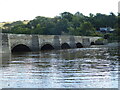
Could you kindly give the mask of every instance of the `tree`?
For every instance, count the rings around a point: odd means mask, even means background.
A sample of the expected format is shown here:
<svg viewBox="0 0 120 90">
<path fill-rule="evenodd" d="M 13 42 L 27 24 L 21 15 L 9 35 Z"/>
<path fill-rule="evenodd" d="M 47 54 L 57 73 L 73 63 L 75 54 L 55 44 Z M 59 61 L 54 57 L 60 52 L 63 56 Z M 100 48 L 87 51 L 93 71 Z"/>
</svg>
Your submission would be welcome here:
<svg viewBox="0 0 120 90">
<path fill-rule="evenodd" d="M 68 29 L 66 28 L 70 27 L 68 25 L 68 20 L 66 19 L 62 19 L 57 23 L 56 24 L 55 29 L 58 33 L 58 35 L 61 35 L 63 33 L 61 32 L 68 33 Z"/>
<path fill-rule="evenodd" d="M 110 36 L 110 37 L 118 33 L 119 31 L 119 27 L 116 27 L 115 25 L 117 22 L 117 16 L 113 13 L 111 12 L 109 15 L 98 13 L 95 15 L 94 16 L 91 12 L 88 17 L 79 12 L 77 12 L 74 14 L 73 14 L 69 12 L 64 12 L 59 15 L 61 16 L 57 16 L 53 18 L 51 18 L 40 16 L 34 17 L 36 18 L 32 20 L 28 22 L 30 23 L 25 24 L 21 21 L 17 21 L 9 24 L 4 25 L 4 29 L 3 32 L 8 33 L 17 33 L 32 34 L 49 35 L 57 35 L 68 34 L 72 35 L 93 36 L 103 36 L 105 35 L 99 32 L 96 32 L 95 29 L 97 29 L 97 30 L 101 27 L 107 27 L 116 28 L 114 34 L 113 33 L 109 34 Z M 119 12 L 118 15 L 119 16 L 120 16 Z M 119 20 L 118 21 L 119 23 Z"/>
<path fill-rule="evenodd" d="M 29 28 L 27 28 L 27 25 L 23 24 L 21 25 L 17 25 L 12 28 L 9 32 L 11 33 L 20 34 L 32 34 L 29 32 L 31 32 Z"/>
<path fill-rule="evenodd" d="M 67 19 L 69 22 L 72 21 L 73 14 L 72 14 L 68 12 L 65 12 L 61 13 L 61 18 L 63 19 Z"/>
<path fill-rule="evenodd" d="M 95 29 L 90 22 L 86 22 L 82 23 L 78 29 L 79 29 L 79 31 L 80 35 L 85 36 L 89 36 L 94 35 L 95 31 Z"/>
</svg>

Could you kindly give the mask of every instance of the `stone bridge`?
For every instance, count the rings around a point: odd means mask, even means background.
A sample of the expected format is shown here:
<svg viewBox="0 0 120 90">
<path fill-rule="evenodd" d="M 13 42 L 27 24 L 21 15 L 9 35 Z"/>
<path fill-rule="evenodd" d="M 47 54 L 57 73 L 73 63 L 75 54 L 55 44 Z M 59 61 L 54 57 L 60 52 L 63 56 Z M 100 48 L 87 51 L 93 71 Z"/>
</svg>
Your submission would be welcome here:
<svg viewBox="0 0 120 90">
<path fill-rule="evenodd" d="M 2 40 L 1 38 L 0 42 L 1 43 L 0 46 L 2 49 L 0 49 L 0 53 L 9 53 L 19 51 L 38 51 L 42 50 L 55 49 L 62 49 L 75 48 L 88 47 L 92 44 L 90 43 L 96 43 L 94 42 L 100 38 L 102 37 L 92 37 L 82 36 L 78 36 L 62 35 L 34 35 L 18 34 L 6 34 L 0 33 L 0 36 L 2 36 Z"/>
</svg>

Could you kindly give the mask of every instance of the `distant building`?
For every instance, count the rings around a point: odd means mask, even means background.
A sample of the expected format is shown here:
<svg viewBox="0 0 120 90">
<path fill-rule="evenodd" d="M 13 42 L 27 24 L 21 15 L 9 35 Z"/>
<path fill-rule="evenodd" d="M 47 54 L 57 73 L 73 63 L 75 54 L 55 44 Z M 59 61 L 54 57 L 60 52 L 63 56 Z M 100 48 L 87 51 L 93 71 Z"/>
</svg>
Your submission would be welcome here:
<svg viewBox="0 0 120 90">
<path fill-rule="evenodd" d="M 99 29 L 100 32 L 107 33 L 111 33 L 115 30 L 110 27 L 103 27 Z"/>
</svg>

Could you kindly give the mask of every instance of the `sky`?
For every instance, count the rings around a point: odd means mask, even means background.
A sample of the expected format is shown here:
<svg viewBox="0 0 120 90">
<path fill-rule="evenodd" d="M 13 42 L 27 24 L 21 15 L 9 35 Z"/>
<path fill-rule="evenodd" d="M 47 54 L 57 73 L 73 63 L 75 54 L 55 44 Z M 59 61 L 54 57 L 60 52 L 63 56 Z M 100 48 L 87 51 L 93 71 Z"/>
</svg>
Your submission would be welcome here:
<svg viewBox="0 0 120 90">
<path fill-rule="evenodd" d="M 71 13 L 73 14 L 79 11 L 79 12 L 84 14 L 85 15 L 89 15 L 89 13 L 97 14 L 95 13 L 109 14 L 111 12 L 115 13 L 117 16 L 118 8 L 118 1 L 120 0 L 0 0 L 0 22 L 16 21 L 21 20 L 31 20 L 33 19 L 37 16 L 53 17 L 57 16 L 66 11 Z"/>
</svg>

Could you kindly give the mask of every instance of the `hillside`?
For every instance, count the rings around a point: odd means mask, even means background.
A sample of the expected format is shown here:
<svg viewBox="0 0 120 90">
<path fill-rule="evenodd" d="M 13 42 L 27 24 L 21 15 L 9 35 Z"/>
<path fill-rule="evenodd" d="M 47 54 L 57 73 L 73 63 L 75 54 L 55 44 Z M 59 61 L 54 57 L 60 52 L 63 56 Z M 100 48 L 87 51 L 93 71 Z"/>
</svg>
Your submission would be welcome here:
<svg viewBox="0 0 120 90">
<path fill-rule="evenodd" d="M 0 28 L 5 28 L 3 26 L 6 24 L 11 24 L 12 26 L 13 23 L 20 22 L 18 21 L 13 21 L 15 22 L 0 22 Z M 23 20 L 25 21 L 20 21 L 21 22 L 25 24 L 26 24 L 30 21 L 28 20 Z"/>
</svg>

